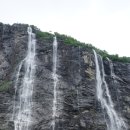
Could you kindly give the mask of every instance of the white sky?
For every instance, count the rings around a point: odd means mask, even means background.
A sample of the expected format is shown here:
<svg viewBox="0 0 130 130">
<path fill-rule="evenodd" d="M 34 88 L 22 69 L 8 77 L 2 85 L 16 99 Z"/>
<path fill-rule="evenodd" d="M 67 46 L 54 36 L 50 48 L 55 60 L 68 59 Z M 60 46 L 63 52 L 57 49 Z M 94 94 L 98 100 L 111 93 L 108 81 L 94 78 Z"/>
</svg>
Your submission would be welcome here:
<svg viewBox="0 0 130 130">
<path fill-rule="evenodd" d="M 43 31 L 53 31 L 72 36 L 78 40 L 83 42 L 90 43 L 95 46 L 101 49 L 105 49 L 107 51 L 111 54 L 117 53 L 121 56 L 130 56 L 129 46 L 130 42 L 130 0 L 0 0 L 0 22 L 12 24 L 13 23 L 26 23 L 35 25 Z"/>
</svg>

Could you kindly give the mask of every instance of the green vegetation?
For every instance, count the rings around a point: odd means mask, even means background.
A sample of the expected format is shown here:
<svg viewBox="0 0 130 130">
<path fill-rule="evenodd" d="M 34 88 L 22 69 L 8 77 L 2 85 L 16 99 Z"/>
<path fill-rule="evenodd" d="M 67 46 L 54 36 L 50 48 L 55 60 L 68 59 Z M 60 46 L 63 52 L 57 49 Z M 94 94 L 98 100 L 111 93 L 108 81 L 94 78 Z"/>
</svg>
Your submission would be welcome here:
<svg viewBox="0 0 130 130">
<path fill-rule="evenodd" d="M 0 83 L 0 92 L 3 91 L 7 91 L 9 89 L 10 85 L 11 82 L 9 81 L 4 81 Z"/>
<path fill-rule="evenodd" d="M 122 56 L 124 57 L 119 57 L 118 54 L 112 55 L 109 54 L 105 51 L 100 51 L 102 50 L 98 51 L 99 53 L 104 59 L 108 57 L 110 59 L 113 61 L 117 61 L 125 63 L 130 63 L 130 57 Z"/>
<path fill-rule="evenodd" d="M 64 42 L 66 44 L 76 46 L 84 46 L 86 44 L 84 44 L 69 36 L 58 34 L 60 33 L 56 33 L 54 34 L 58 37 L 56 38 L 59 39 L 59 40 Z"/>
<path fill-rule="evenodd" d="M 61 34 L 60 34 L 56 32 L 55 34 L 57 37 L 58 41 L 63 42 L 65 44 L 66 44 L 78 47 L 79 46 L 82 48 L 86 48 L 90 50 L 94 50 L 93 49 L 99 54 L 104 58 L 102 59 L 106 59 L 107 57 L 113 61 L 117 61 L 126 63 L 130 63 L 130 57 L 124 57 L 126 56 L 122 57 L 119 57 L 118 54 L 112 55 L 108 54 L 108 52 L 104 50 L 101 50 L 95 47 L 91 44 L 83 43 L 75 39 L 70 36 L 65 35 Z M 54 35 L 50 33 L 46 32 L 43 32 L 38 29 L 39 28 L 34 27 L 32 28 L 35 28 L 36 32 L 37 39 L 38 38 L 39 38 L 45 41 L 48 41 L 53 42 L 53 39 Z"/>
<path fill-rule="evenodd" d="M 107 57 L 113 61 L 117 61 L 125 63 L 130 63 L 130 57 L 124 57 L 126 56 L 122 57 L 119 57 L 118 54 L 112 55 L 108 54 L 108 52 L 104 50 L 101 50 L 93 46 L 93 45 L 80 42 L 73 38 L 69 36 L 58 34 L 60 33 L 55 33 L 57 37 L 57 39 L 65 43 L 66 44 L 75 46 L 79 46 L 85 48 L 89 48 L 87 49 L 93 50 L 93 49 L 99 54 L 104 58 L 102 59 L 106 59 Z"/>
<path fill-rule="evenodd" d="M 36 33 L 37 38 L 40 38 L 46 41 L 50 41 L 51 40 L 52 42 L 53 38 L 54 35 L 50 33 L 46 32 L 41 32 L 43 31 L 38 30 Z"/>
</svg>

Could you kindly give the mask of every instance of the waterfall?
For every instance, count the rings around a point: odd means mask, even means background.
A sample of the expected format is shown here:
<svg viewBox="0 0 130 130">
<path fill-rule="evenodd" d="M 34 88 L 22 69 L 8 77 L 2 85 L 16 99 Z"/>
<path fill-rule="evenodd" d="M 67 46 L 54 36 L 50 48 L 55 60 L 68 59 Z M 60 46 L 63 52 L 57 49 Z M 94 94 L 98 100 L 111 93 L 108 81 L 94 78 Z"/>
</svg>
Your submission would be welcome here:
<svg viewBox="0 0 130 130">
<path fill-rule="evenodd" d="M 105 80 L 105 75 L 103 62 L 101 56 L 99 57 L 101 62 L 101 72 L 100 69 L 98 59 L 97 53 L 94 51 L 95 58 L 96 70 L 96 75 L 97 87 L 96 85 L 97 92 L 97 96 L 98 100 L 101 104 L 102 108 L 106 114 L 108 116 L 104 118 L 106 118 L 107 130 L 127 130 L 127 128 L 124 121 L 123 120 L 117 113 L 115 109 L 114 108 L 114 104 L 111 97 L 108 87 L 107 82 Z M 102 77 L 101 75 L 102 73 Z"/>
<path fill-rule="evenodd" d="M 14 119 L 15 115 L 16 105 L 16 101 L 15 103 L 17 96 L 16 98 L 17 92 L 18 87 L 17 87 L 19 79 L 20 73 L 23 63 L 23 60 L 19 65 L 17 75 L 16 75 L 15 88 L 14 86 L 15 90 L 14 101 L 13 111 L 12 120 Z"/>
<path fill-rule="evenodd" d="M 109 61 L 110 71 L 112 73 L 110 73 L 112 77 L 116 77 L 114 71 L 113 65 L 112 61 L 108 58 L 106 59 Z"/>
<path fill-rule="evenodd" d="M 28 47 L 27 54 L 24 60 L 20 63 L 16 77 L 15 88 L 15 100 L 14 107 L 13 118 L 14 122 L 15 130 L 29 130 L 29 128 L 31 124 L 31 109 L 33 104 L 32 103 L 33 85 L 34 80 L 35 64 L 35 46 L 36 42 L 35 35 L 36 34 L 32 33 L 32 28 L 30 27 L 28 27 Z M 20 72 L 22 67 L 24 67 L 24 73 L 21 79 L 20 76 Z"/>
<path fill-rule="evenodd" d="M 125 83 L 121 78 L 116 75 L 115 76 L 114 70 L 113 63 L 108 57 L 107 59 L 109 63 L 110 69 L 111 74 L 110 72 L 112 79 L 113 77 L 114 81 L 118 80 L 124 83 Z"/>
<path fill-rule="evenodd" d="M 57 67 L 57 47 L 58 45 L 56 36 L 54 37 L 53 46 L 53 76 L 52 74 L 53 78 L 54 82 L 53 81 L 54 85 L 54 89 L 53 92 L 54 90 L 53 104 L 53 109 L 52 107 L 53 111 L 52 118 L 53 118 L 52 125 L 52 129 L 55 130 L 55 122 L 57 114 L 57 105 L 56 107 L 57 103 L 57 86 L 58 78 L 56 73 Z"/>
</svg>

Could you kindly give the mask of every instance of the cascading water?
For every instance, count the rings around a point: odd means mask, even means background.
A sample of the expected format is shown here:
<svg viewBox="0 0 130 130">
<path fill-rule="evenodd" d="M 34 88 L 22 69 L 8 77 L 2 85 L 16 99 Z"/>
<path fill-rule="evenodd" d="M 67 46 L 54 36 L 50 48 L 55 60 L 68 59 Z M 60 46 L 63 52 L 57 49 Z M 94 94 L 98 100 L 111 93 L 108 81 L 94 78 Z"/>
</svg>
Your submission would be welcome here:
<svg viewBox="0 0 130 130">
<path fill-rule="evenodd" d="M 113 102 L 111 98 L 111 96 L 109 91 L 108 86 L 105 80 L 105 75 L 103 62 L 101 57 L 99 57 L 101 62 L 101 70 L 103 71 L 100 71 L 100 69 L 98 59 L 97 53 L 94 50 L 95 60 L 96 68 L 96 72 L 97 88 L 96 86 L 97 92 L 97 97 L 99 101 L 101 104 L 102 108 L 106 113 L 107 117 L 106 118 L 107 130 L 127 130 L 127 128 L 125 124 L 125 123 L 122 118 L 118 116 L 117 112 L 115 111 Z M 101 75 L 102 72 L 102 77 Z"/>
<path fill-rule="evenodd" d="M 16 78 L 15 89 L 15 100 L 14 107 L 13 118 L 14 122 L 15 130 L 29 130 L 30 124 L 31 126 L 31 113 L 32 103 L 33 85 L 34 80 L 35 64 L 35 46 L 36 42 L 35 35 L 36 34 L 32 33 L 32 28 L 30 27 L 28 27 L 28 48 L 27 55 L 24 60 L 20 63 Z M 20 78 L 20 72 L 22 67 L 24 67 L 24 71 L 23 78 Z"/>
<path fill-rule="evenodd" d="M 13 121 L 15 116 L 16 112 L 15 114 L 16 110 L 16 101 L 15 103 L 16 99 L 17 91 L 18 87 L 17 87 L 19 79 L 20 73 L 23 63 L 23 61 L 22 61 L 19 66 L 18 71 L 16 76 L 15 87 L 14 86 L 15 90 L 14 103 L 13 112 L 12 119 Z"/>
<path fill-rule="evenodd" d="M 113 63 L 108 57 L 107 59 L 109 62 L 110 70 L 111 74 L 110 72 L 112 79 L 113 77 L 114 81 L 119 80 L 119 81 L 124 82 L 121 78 L 116 75 L 115 76 L 114 70 Z M 115 80 L 115 79 L 116 79 L 117 80 Z"/>
<path fill-rule="evenodd" d="M 110 73 L 112 77 L 116 77 L 114 71 L 113 65 L 112 61 L 108 58 L 107 59 L 109 62 L 110 68 L 110 72 L 112 73 Z"/>
<path fill-rule="evenodd" d="M 58 45 L 56 36 L 54 37 L 53 46 L 53 76 L 52 74 L 53 78 L 54 82 L 53 81 L 54 85 L 54 89 L 53 92 L 54 90 L 53 104 L 53 109 L 52 107 L 53 111 L 52 118 L 53 118 L 52 125 L 52 129 L 55 130 L 55 120 L 57 119 L 55 119 L 57 115 L 57 105 L 56 107 L 57 103 L 57 86 L 58 78 L 56 73 L 57 67 L 57 47 Z"/>
</svg>

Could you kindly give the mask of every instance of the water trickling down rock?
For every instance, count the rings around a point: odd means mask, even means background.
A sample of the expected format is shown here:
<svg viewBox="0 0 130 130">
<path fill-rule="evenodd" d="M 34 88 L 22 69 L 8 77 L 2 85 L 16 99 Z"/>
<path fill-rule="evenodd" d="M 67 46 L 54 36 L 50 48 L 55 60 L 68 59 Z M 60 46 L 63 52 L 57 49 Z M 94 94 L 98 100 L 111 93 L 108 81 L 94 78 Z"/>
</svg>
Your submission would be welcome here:
<svg viewBox="0 0 130 130">
<path fill-rule="evenodd" d="M 31 109 L 33 104 L 32 103 L 33 87 L 34 81 L 35 63 L 35 45 L 36 43 L 35 34 L 32 33 L 32 28 L 30 27 L 28 27 L 28 46 L 27 55 L 24 60 L 22 60 L 19 66 L 19 67 L 16 78 L 15 89 L 15 101 L 13 115 L 14 120 L 15 130 L 28 130 L 31 128 L 29 128 L 31 124 Z M 20 77 L 21 68 L 24 67 L 24 74 L 22 79 L 18 78 Z"/>
<path fill-rule="evenodd" d="M 101 62 L 101 70 L 103 71 L 100 71 L 100 69 L 98 59 L 97 53 L 94 51 L 95 58 L 96 68 L 96 72 L 97 88 L 97 97 L 101 104 L 102 108 L 104 112 L 106 122 L 107 126 L 107 130 L 127 130 L 127 128 L 121 116 L 120 118 L 119 116 L 115 110 L 114 107 L 113 101 L 112 101 L 110 93 L 108 87 L 107 82 L 105 80 L 104 66 L 103 63 L 101 56 L 99 57 Z M 114 73 L 113 70 L 111 70 L 111 74 L 113 77 Z M 112 65 L 110 63 L 110 69 L 112 69 Z M 102 77 L 101 75 L 102 72 Z"/>
<path fill-rule="evenodd" d="M 118 129 L 125 130 L 125 125 L 127 125 L 127 130 L 130 130 L 130 64 L 112 61 L 112 63 L 110 66 L 110 61 L 104 59 L 102 60 L 98 55 L 98 61 L 101 77 L 100 75 L 103 85 L 102 84 L 103 98 L 107 101 L 107 106 L 111 104 L 109 100 L 108 95 L 110 95 L 111 99 L 113 105 L 109 109 L 112 119 L 108 116 L 107 108 L 103 107 L 97 97 L 97 91 L 96 70 L 95 57 L 93 51 L 88 48 L 81 47 L 73 45 L 66 44 L 66 40 L 59 34 L 55 33 L 57 40 L 58 45 L 57 48 L 57 53 L 54 57 L 54 39 L 53 40 L 54 35 L 46 33 L 41 34 L 40 30 L 35 27 L 31 26 L 33 31 L 36 35 L 37 43 L 35 49 L 36 55 L 33 61 L 35 64 L 28 64 L 32 60 L 27 60 L 28 52 L 29 51 L 28 42 L 29 33 L 27 31 L 28 25 L 24 24 L 19 24 L 7 25 L 0 23 L 0 130 L 13 130 L 18 129 L 17 124 L 19 124 L 19 130 L 24 124 L 22 124 L 22 120 L 26 122 L 25 124 L 29 124 L 27 129 L 32 130 L 53 130 L 51 129 L 60 130 L 106 130 L 110 127 L 115 129 L 116 126 L 118 130 Z M 22 97 L 22 89 L 25 84 L 24 85 L 25 76 L 28 71 L 25 70 L 29 67 L 30 78 L 29 79 L 28 86 L 33 81 L 33 88 L 33 92 L 29 90 L 30 97 L 26 96 Z M 26 108 L 24 104 L 19 102 L 19 98 L 27 102 L 31 100 L 31 104 L 27 104 L 29 111 L 24 113 L 28 113 L 28 117 L 26 114 L 22 114 Z M 31 67 L 34 71 L 32 77 L 35 77 L 35 81 L 30 80 L 31 76 Z M 55 56 L 57 57 L 57 62 L 54 62 L 53 60 Z M 113 125 L 119 119 L 119 125 Z M 57 79 L 55 86 L 54 82 L 55 79 Z M 21 116 L 18 119 L 18 112 Z M 54 71 L 54 66 L 56 66 L 56 71 Z M 20 108 L 20 103 L 24 107 Z M 35 37 L 32 36 L 32 42 Z M 55 73 L 56 78 L 53 78 Z M 28 88 L 23 90 L 27 90 L 28 93 Z M 104 82 L 102 81 L 104 76 Z M 24 95 L 28 95 L 26 92 Z M 113 119 L 114 121 L 111 123 Z"/>
</svg>

